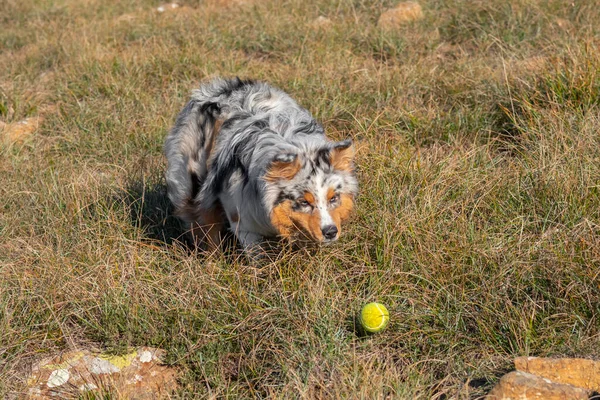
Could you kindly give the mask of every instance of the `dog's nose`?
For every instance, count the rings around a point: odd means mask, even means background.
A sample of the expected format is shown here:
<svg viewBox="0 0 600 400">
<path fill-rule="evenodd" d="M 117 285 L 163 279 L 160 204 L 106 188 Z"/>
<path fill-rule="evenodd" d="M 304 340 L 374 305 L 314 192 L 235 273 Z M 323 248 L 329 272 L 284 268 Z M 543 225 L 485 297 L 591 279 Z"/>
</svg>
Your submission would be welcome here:
<svg viewBox="0 0 600 400">
<path fill-rule="evenodd" d="M 323 235 L 326 240 L 330 240 L 334 239 L 337 235 L 338 231 L 337 227 L 334 225 L 329 225 L 322 228 L 322 233 Z"/>
</svg>

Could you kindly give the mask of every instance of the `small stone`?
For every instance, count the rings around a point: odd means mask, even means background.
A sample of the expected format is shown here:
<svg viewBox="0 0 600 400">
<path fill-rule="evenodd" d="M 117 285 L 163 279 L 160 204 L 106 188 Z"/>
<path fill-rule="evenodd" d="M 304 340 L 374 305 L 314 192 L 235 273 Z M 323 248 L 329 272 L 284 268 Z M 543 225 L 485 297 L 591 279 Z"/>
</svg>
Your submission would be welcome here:
<svg viewBox="0 0 600 400">
<path fill-rule="evenodd" d="M 556 358 L 520 357 L 515 359 L 515 367 L 517 370 L 537 375 L 558 383 L 569 384 L 596 391 L 600 391 L 600 362 L 586 359 L 566 358 Z"/>
<path fill-rule="evenodd" d="M 160 13 L 162 13 L 166 11 L 168 11 L 176 9 L 180 7 L 180 5 L 176 3 L 168 3 L 166 4 L 160 5 L 156 10 Z"/>
<path fill-rule="evenodd" d="M 566 399 L 575 400 L 587 400 L 590 393 L 588 390 L 565 384 L 555 383 L 535 375 L 519 371 L 514 371 L 503 376 L 497 384 L 487 396 L 486 400 L 562 400 Z"/>
<path fill-rule="evenodd" d="M 320 16 L 313 20 L 310 25 L 315 29 L 326 29 L 330 28 L 333 24 L 332 20 L 324 16 Z"/>
<path fill-rule="evenodd" d="M 569 20 L 563 19 L 561 18 L 557 18 L 555 22 L 558 27 L 562 29 L 566 30 L 570 29 L 572 25 Z"/>
<path fill-rule="evenodd" d="M 48 388 L 52 388 L 60 386 L 64 384 L 68 381 L 70 377 L 70 372 L 66 369 L 53 370 L 49 377 L 47 383 Z"/>
<path fill-rule="evenodd" d="M 408 22 L 418 20 L 423 18 L 423 12 L 421 6 L 416 2 L 403 2 L 398 4 L 395 8 L 386 11 L 382 13 L 378 21 L 378 26 L 384 29 L 393 29 Z"/>
<path fill-rule="evenodd" d="M 149 351 L 142 351 L 139 356 L 139 358 L 140 362 L 145 363 L 152 361 L 153 357 L 151 352 Z"/>
</svg>

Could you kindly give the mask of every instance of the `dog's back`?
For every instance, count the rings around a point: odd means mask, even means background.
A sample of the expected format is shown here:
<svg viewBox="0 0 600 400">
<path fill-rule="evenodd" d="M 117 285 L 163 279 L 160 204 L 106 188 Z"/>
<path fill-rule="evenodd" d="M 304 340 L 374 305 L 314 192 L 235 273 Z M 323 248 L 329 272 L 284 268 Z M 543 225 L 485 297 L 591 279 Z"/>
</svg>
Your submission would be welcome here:
<svg viewBox="0 0 600 400">
<path fill-rule="evenodd" d="M 225 129 L 237 124 L 254 124 L 263 128 L 270 124 L 279 122 L 279 127 L 275 126 L 275 131 L 284 136 L 290 136 L 291 132 L 286 127 L 296 124 L 291 119 L 305 119 L 308 129 L 316 130 L 320 128 L 315 124 L 310 115 L 285 93 L 264 83 L 236 78 L 234 79 L 216 79 L 204 84 L 198 89 L 194 90 L 191 99 L 180 113 L 175 124 L 166 140 L 165 153 L 169 163 L 167 173 L 168 195 L 183 219 L 189 222 L 195 219 L 193 213 L 181 211 L 198 206 L 194 201 L 206 179 L 208 170 L 208 163 L 217 139 L 217 134 L 225 121 Z M 234 145 L 232 137 L 219 139 L 223 146 Z M 220 168 L 225 168 L 227 163 L 220 163 Z M 323 134 L 322 128 L 319 133 Z"/>
<path fill-rule="evenodd" d="M 167 137 L 165 145 L 165 152 L 168 162 L 166 177 L 168 189 L 168 195 L 175 207 L 177 213 L 185 222 L 193 222 L 197 217 L 194 199 L 200 190 L 208 172 L 208 161 L 214 145 L 215 138 L 223 119 L 223 105 L 232 103 L 234 93 L 254 83 L 250 81 L 217 79 L 203 85 L 198 89 L 194 91 L 191 99 L 180 113 L 174 126 Z M 238 100 L 236 109 L 240 108 L 242 96 L 237 96 Z"/>
</svg>

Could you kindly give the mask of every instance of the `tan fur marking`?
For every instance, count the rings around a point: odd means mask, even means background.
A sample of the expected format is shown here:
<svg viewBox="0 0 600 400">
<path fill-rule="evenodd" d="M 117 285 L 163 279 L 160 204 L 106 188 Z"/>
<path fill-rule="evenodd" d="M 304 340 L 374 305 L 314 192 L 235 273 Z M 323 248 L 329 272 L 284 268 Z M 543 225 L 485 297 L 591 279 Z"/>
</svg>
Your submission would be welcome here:
<svg viewBox="0 0 600 400">
<path fill-rule="evenodd" d="M 350 147 L 342 149 L 334 149 L 331 154 L 330 158 L 331 164 L 336 170 L 346 171 L 351 172 L 353 169 L 354 151 L 354 147 L 350 145 Z"/>
<path fill-rule="evenodd" d="M 334 189 L 333 188 L 329 188 L 327 194 L 327 201 L 330 201 L 335 195 L 336 194 Z"/>
<path fill-rule="evenodd" d="M 210 138 L 210 140 L 205 146 L 205 151 L 207 156 L 207 160 L 211 160 L 212 158 L 212 152 L 214 148 L 214 144 L 218 135 L 223 122 L 222 120 L 216 120 L 214 124 L 212 134 Z"/>
<path fill-rule="evenodd" d="M 338 229 L 339 234 L 341 234 L 341 226 L 342 222 L 346 220 L 350 215 L 353 208 L 353 196 L 346 194 L 341 194 L 341 201 L 340 205 L 330 212 L 330 214 L 335 224 Z"/>
<path fill-rule="evenodd" d="M 191 233 L 196 243 L 205 243 L 209 249 L 214 249 L 221 243 L 221 233 L 223 229 L 223 210 L 221 206 L 217 206 L 209 210 L 198 210 L 198 220 L 192 226 Z"/>
<path fill-rule="evenodd" d="M 214 126 L 213 131 L 218 134 L 222 125 L 224 121 L 222 120 L 216 120 Z"/>
<path fill-rule="evenodd" d="M 272 163 L 268 171 L 265 176 L 265 180 L 269 182 L 273 182 L 281 180 L 288 180 L 293 178 L 297 174 L 301 167 L 301 162 L 297 158 L 293 161 L 288 163 L 284 162 L 277 161 Z"/>
<path fill-rule="evenodd" d="M 309 213 L 293 212 L 291 201 L 286 201 L 274 207 L 271 216 L 271 222 L 282 237 L 290 237 L 294 230 L 302 232 L 308 238 L 318 242 L 323 240 L 323 236 L 320 227 L 320 216 L 318 212 Z"/>
<path fill-rule="evenodd" d="M 294 225 L 290 218 L 291 212 L 291 201 L 285 201 L 274 207 L 271 214 L 271 222 L 278 232 L 280 236 L 285 237 L 289 237 L 291 233 L 291 229 Z"/>
<path fill-rule="evenodd" d="M 290 214 L 291 219 L 294 223 L 294 225 L 306 234 L 313 240 L 318 242 L 323 240 L 323 236 L 320 227 L 320 214 L 316 211 L 309 213 L 305 213 L 295 212 L 293 210 L 291 216 Z"/>
<path fill-rule="evenodd" d="M 305 192 L 304 197 L 304 198 L 310 205 L 314 206 L 315 204 L 315 198 L 313 194 L 309 192 Z"/>
</svg>

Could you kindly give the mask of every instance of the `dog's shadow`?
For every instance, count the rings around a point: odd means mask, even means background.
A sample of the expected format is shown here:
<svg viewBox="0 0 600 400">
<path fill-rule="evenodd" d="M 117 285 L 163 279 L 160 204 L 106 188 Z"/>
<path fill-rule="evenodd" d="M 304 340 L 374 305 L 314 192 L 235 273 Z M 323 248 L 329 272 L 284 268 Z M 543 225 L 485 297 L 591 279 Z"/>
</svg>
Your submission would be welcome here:
<svg viewBox="0 0 600 400">
<path fill-rule="evenodd" d="M 132 225 L 143 231 L 144 237 L 146 239 L 169 245 L 176 243 L 181 244 L 189 248 L 190 244 L 186 238 L 185 232 L 179 220 L 174 214 L 174 210 L 172 205 L 167 196 L 167 192 L 166 185 L 161 183 L 153 184 L 149 184 L 139 181 L 132 181 L 127 187 L 122 196 L 122 200 L 129 211 L 129 217 Z"/>
<path fill-rule="evenodd" d="M 129 183 L 124 191 L 118 196 L 128 211 L 131 224 L 142 232 L 142 240 L 150 241 L 168 247 L 174 245 L 189 253 L 209 255 L 211 251 L 206 251 L 202 246 L 198 247 L 188 230 L 175 214 L 173 205 L 168 198 L 166 185 L 162 183 L 149 183 L 144 181 L 137 180 Z M 262 263 L 271 262 L 280 258 L 283 254 L 297 251 L 303 248 L 311 248 L 310 244 L 304 242 L 292 243 L 274 239 L 265 241 L 262 245 L 262 252 L 258 259 L 253 259 L 251 254 L 247 254 L 252 261 Z M 243 253 L 235 236 L 226 225 L 221 235 L 222 240 L 218 248 L 222 255 L 231 260 L 239 260 Z"/>
<path fill-rule="evenodd" d="M 165 246 L 176 245 L 182 248 L 189 253 L 203 251 L 203 247 L 198 247 L 189 233 L 189 231 L 175 214 L 173 205 L 168 198 L 166 185 L 162 183 L 149 184 L 142 181 L 133 181 L 128 185 L 126 190 L 121 197 L 129 211 L 130 223 L 143 232 L 143 239 L 156 242 Z M 237 243 L 230 231 L 226 230 L 222 234 L 222 242 L 219 249 L 228 255 L 237 255 Z"/>
</svg>

